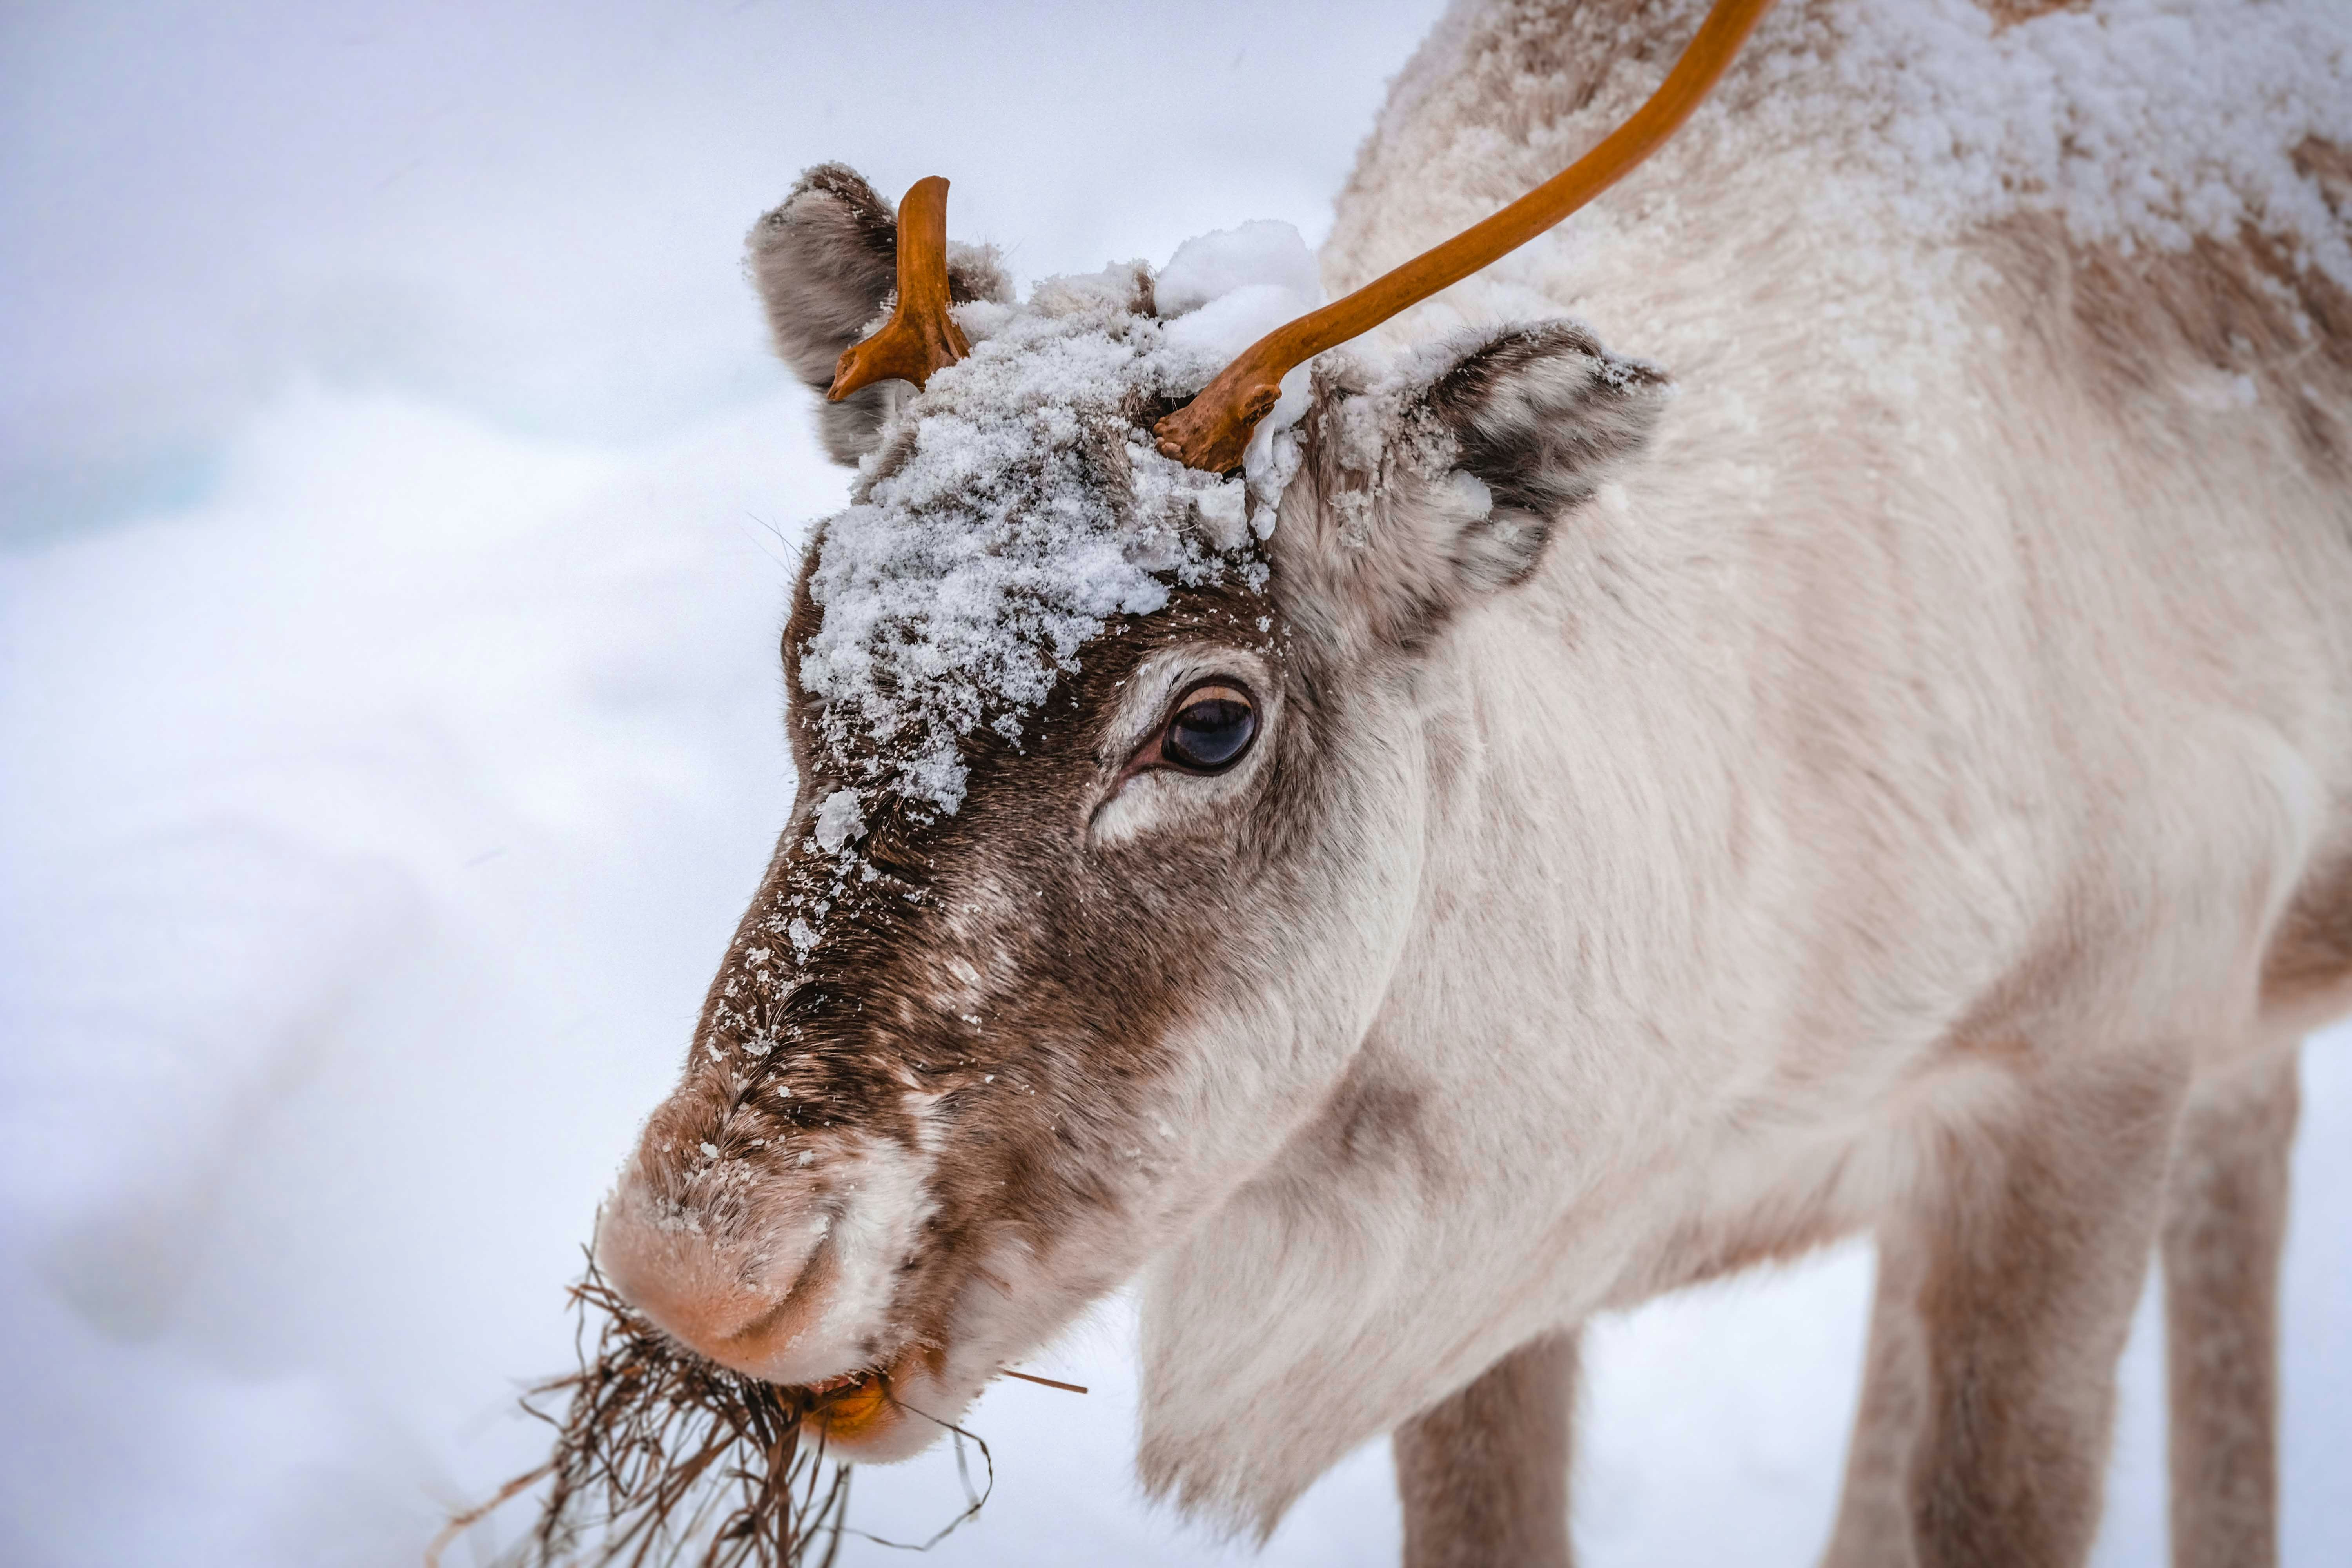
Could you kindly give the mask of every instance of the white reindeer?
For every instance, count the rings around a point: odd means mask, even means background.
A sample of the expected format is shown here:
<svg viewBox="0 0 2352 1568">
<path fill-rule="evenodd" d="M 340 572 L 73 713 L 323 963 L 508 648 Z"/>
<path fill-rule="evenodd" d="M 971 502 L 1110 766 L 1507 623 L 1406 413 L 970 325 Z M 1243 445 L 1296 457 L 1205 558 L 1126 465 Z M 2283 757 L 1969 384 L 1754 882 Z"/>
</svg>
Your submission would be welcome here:
<svg viewBox="0 0 2352 1568">
<path fill-rule="evenodd" d="M 824 429 L 856 489 L 810 545 L 782 647 L 802 799 L 713 989 L 677 1090 L 653 1115 L 600 1226 L 614 1281 L 678 1339 L 740 1371 L 826 1392 L 835 1447 L 880 1458 L 911 1450 L 1097 1296 L 1142 1273 L 1145 1479 L 1192 1510 L 1263 1531 L 1339 1456 L 1392 1430 L 1411 1563 L 1564 1563 L 1575 1326 L 1587 1316 L 1868 1228 L 1880 1258 L 1865 1385 L 1831 1563 L 2079 1563 L 2095 1532 L 2118 1351 L 2152 1247 L 2165 1263 L 2177 1564 L 2273 1561 L 2274 1295 L 2300 1037 L 2352 1002 L 2352 21 L 2329 2 L 1793 0 L 1770 16 L 1676 139 L 1576 222 L 1303 371 L 1248 355 L 1197 404 L 1251 292 L 1207 306 L 1136 267 L 1043 284 L 1016 306 L 988 252 L 944 244 L 942 182 L 893 212 L 845 169 L 815 170 L 753 234 L 754 267 L 783 356 L 833 402 Z M 1398 80 L 1341 204 L 1323 276 L 1351 289 L 1550 177 L 1641 101 L 1697 21 L 1696 0 L 1464 0 Z"/>
</svg>

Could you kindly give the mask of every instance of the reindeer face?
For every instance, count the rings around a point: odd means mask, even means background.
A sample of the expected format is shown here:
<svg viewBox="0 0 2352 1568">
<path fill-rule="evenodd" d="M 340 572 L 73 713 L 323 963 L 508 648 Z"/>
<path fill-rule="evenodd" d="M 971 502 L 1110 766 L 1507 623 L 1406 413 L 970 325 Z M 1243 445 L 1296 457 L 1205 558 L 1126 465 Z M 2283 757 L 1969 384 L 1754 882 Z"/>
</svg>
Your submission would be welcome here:
<svg viewBox="0 0 2352 1568">
<path fill-rule="evenodd" d="M 921 1447 L 983 1385 L 1265 1167 L 1331 1094 L 1377 1010 L 1413 917 L 1432 713 L 1423 669 L 1460 608 L 1533 571 L 1555 521 L 1590 492 L 1596 466 L 1640 439 L 1655 379 L 1560 324 L 1470 343 L 1385 378 L 1328 374 L 1290 428 L 1262 434 L 1246 481 L 1188 469 L 1157 450 L 1150 427 L 1217 370 L 1217 346 L 1160 317 L 1139 268 L 1045 284 L 1015 310 L 984 253 L 961 251 L 948 268 L 971 353 L 917 395 L 898 382 L 830 407 L 827 441 L 860 466 L 852 503 L 813 538 L 783 639 L 800 802 L 712 988 L 677 1090 L 653 1115 L 601 1225 L 599 1255 L 614 1283 L 673 1334 L 725 1364 L 785 1384 L 885 1386 L 894 1398 L 844 1401 L 830 1420 L 835 1442 L 876 1458 Z M 891 273 L 891 216 L 854 174 L 820 169 L 754 234 L 755 261 L 785 357 L 818 385 L 882 305 Z"/>
</svg>

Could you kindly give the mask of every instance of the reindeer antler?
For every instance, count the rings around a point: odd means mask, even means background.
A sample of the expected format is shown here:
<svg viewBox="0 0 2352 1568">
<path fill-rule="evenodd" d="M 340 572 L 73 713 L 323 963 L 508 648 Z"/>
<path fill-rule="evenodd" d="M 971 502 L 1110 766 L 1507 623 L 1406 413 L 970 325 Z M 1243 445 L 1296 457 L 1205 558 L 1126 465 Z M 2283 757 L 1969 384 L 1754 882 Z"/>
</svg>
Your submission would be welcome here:
<svg viewBox="0 0 2352 1568">
<path fill-rule="evenodd" d="M 1607 138 L 1567 170 L 1486 219 L 1339 300 L 1284 325 L 1249 347 L 1190 403 L 1159 421 L 1153 429 L 1161 453 L 1196 468 L 1223 473 L 1240 465 L 1255 427 L 1278 399 L 1282 376 L 1303 362 L 1367 331 L 1507 254 L 1559 222 L 1625 174 L 1668 139 L 1717 81 L 1771 0 L 1717 0 L 1683 55 L 1654 95 Z"/>
<path fill-rule="evenodd" d="M 826 399 L 835 403 L 874 382 L 893 378 L 907 380 L 921 389 L 935 370 L 954 363 L 970 353 L 969 342 L 950 314 L 950 287 L 946 258 L 945 210 L 949 181 L 931 175 L 915 183 L 899 204 L 896 248 L 897 306 L 890 320 L 876 333 L 850 346 L 841 354 Z"/>
</svg>

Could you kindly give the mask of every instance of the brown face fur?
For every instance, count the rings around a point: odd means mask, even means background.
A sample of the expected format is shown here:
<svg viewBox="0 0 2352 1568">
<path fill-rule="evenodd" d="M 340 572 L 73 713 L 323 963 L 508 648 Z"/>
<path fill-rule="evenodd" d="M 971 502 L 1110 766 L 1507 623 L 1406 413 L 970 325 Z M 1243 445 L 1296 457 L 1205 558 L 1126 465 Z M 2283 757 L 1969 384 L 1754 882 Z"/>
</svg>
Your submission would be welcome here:
<svg viewBox="0 0 2352 1568">
<path fill-rule="evenodd" d="M 1191 1008 L 1246 976 L 1230 942 L 1231 913 L 1277 875 L 1312 745 L 1313 702 L 1293 692 L 1269 733 L 1262 792 L 1244 813 L 1221 813 L 1137 842 L 1088 844 L 1088 819 L 1130 758 L 1104 734 L 1126 680 L 1155 649 L 1207 644 L 1255 650 L 1273 668 L 1282 629 L 1269 597 L 1237 587 L 1181 590 L 1162 612 L 1127 619 L 1089 646 L 1015 744 L 981 726 L 964 748 L 969 794 L 952 817 L 895 797 L 869 812 L 862 856 L 872 879 L 814 847 L 810 805 L 846 782 L 815 737 L 814 703 L 799 683 L 799 656 L 820 615 L 804 569 L 783 643 L 802 801 L 707 998 L 680 1088 L 649 1126 L 640 1163 L 666 1199 L 717 1226 L 751 1226 L 759 1218 L 717 1186 L 755 1193 L 767 1184 L 719 1173 L 736 1162 L 829 1194 L 828 1165 L 845 1129 L 929 1156 L 919 1244 L 900 1263 L 890 1317 L 866 1348 L 875 1365 L 910 1349 L 944 1347 L 958 1300 L 984 1259 L 1009 1241 L 1043 1257 L 1078 1222 L 1136 1218 L 1133 1150 L 1157 1141 L 1138 1123 L 1143 1089 L 1167 1067 L 1162 1042 Z M 824 935 L 795 963 L 791 927 L 814 913 Z"/>
</svg>

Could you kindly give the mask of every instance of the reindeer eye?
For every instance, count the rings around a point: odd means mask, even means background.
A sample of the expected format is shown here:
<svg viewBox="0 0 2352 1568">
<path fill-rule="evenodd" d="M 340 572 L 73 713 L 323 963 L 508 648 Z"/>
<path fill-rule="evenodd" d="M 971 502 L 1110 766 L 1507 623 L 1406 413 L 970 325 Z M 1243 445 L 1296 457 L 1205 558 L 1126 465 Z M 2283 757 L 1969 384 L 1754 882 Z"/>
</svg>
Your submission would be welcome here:
<svg viewBox="0 0 2352 1568">
<path fill-rule="evenodd" d="M 1199 773 L 1216 773 L 1229 767 L 1244 754 L 1255 737 L 1256 722 L 1253 700 L 1245 690 L 1228 685 L 1205 685 L 1189 692 L 1167 727 L 1161 745 L 1161 759 L 1177 766 Z"/>
</svg>

